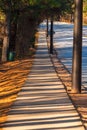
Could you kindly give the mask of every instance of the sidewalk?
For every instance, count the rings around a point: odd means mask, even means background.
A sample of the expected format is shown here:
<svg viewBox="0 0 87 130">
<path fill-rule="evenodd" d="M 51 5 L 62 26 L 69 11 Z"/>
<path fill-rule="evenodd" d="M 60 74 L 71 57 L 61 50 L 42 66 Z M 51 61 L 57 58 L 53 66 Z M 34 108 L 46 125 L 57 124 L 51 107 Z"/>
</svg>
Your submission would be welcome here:
<svg viewBox="0 0 87 130">
<path fill-rule="evenodd" d="M 71 101 L 68 96 L 64 87 L 59 78 L 58 78 L 53 66 L 49 57 L 45 36 L 46 35 L 42 32 L 40 32 L 40 35 L 38 47 L 35 57 L 33 66 L 31 71 L 22 89 L 18 95 L 18 97 L 16 101 L 9 112 L 7 121 L 4 125 L 3 130 L 67 130 L 85 130 L 83 126 L 82 127 L 82 123 L 78 114 L 71 102 Z"/>
</svg>

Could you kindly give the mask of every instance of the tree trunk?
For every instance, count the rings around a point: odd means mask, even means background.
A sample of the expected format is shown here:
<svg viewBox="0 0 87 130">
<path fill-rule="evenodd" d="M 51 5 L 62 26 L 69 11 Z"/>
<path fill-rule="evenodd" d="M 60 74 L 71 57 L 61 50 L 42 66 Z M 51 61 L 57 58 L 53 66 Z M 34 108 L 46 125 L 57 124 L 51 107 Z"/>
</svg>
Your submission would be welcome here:
<svg viewBox="0 0 87 130">
<path fill-rule="evenodd" d="M 14 53 L 15 49 L 16 39 L 17 31 L 17 27 L 19 14 L 19 11 L 15 11 L 15 13 L 13 10 L 11 18 L 11 29 L 10 38 L 9 47 L 9 51 L 13 51 Z"/>
<path fill-rule="evenodd" d="M 74 33 L 73 48 L 73 63 L 72 78 L 72 92 L 77 93 L 81 93 L 81 74 L 82 60 L 82 14 L 83 0 L 75 0 L 75 10 L 74 25 Z"/>
<path fill-rule="evenodd" d="M 16 57 L 19 58 L 25 57 L 29 55 L 29 48 L 31 45 L 31 41 L 30 40 L 34 34 L 35 29 L 36 25 L 36 20 L 32 19 L 31 20 L 29 15 L 21 14 L 19 18 L 18 25 L 17 37 L 16 44 Z"/>
<path fill-rule="evenodd" d="M 7 56 L 8 44 L 8 37 L 6 36 L 4 36 L 3 42 L 2 55 L 1 61 L 4 62 L 8 61 L 7 60 Z"/>
<path fill-rule="evenodd" d="M 11 13 L 9 11 L 6 15 L 6 19 L 5 26 L 4 31 L 5 29 L 5 33 L 3 41 L 2 54 L 1 62 L 2 60 L 2 62 L 6 62 L 7 60 L 7 56 L 9 44 L 10 38 L 10 28 L 11 22 L 10 24 L 11 20 Z"/>
</svg>

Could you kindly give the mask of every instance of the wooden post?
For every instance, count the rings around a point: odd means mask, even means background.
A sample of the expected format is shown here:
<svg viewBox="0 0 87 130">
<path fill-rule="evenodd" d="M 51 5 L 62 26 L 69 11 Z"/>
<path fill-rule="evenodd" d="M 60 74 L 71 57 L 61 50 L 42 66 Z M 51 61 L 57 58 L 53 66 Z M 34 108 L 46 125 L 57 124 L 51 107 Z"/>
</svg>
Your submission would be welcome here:
<svg viewBox="0 0 87 130">
<path fill-rule="evenodd" d="M 51 25 L 50 30 L 50 54 L 53 54 L 53 16 L 51 16 L 51 23 L 50 27 Z"/>
<path fill-rule="evenodd" d="M 82 68 L 81 70 L 82 66 L 82 14 L 83 0 L 75 0 L 75 9 L 74 24 L 74 32 L 73 47 L 73 60 L 72 75 L 72 92 L 75 93 L 81 93 L 81 82 Z"/>
<path fill-rule="evenodd" d="M 48 17 L 47 20 L 47 30 L 46 35 L 48 38 Z"/>
</svg>

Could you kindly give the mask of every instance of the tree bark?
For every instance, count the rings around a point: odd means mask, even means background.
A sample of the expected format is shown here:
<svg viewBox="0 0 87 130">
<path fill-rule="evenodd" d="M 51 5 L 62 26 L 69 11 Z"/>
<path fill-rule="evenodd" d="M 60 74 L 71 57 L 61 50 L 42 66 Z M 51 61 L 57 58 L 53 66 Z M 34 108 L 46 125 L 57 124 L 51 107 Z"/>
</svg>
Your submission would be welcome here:
<svg viewBox="0 0 87 130">
<path fill-rule="evenodd" d="M 14 11 L 12 12 L 11 21 L 11 27 L 10 38 L 9 47 L 9 51 L 13 51 L 14 53 L 15 49 L 16 39 L 17 31 L 18 19 L 19 15 L 19 11 Z"/>
<path fill-rule="evenodd" d="M 28 56 L 29 52 L 29 48 L 31 45 L 30 39 L 31 41 L 31 39 L 34 34 L 34 33 L 36 26 L 36 21 L 34 19 L 30 19 L 30 16 L 29 15 L 21 14 L 19 18 L 18 25 L 17 35 L 16 44 L 16 50 L 15 48 L 16 52 L 16 57 L 18 58 L 22 58 Z"/>
<path fill-rule="evenodd" d="M 82 14 L 83 0 L 75 0 L 75 9 L 74 24 L 74 33 L 73 48 L 73 61 L 72 76 L 72 92 L 77 93 L 81 93 L 81 80 L 82 68 L 81 70 L 82 66 Z"/>
<path fill-rule="evenodd" d="M 9 44 L 10 38 L 10 32 L 11 18 L 11 12 L 9 12 L 11 11 L 7 12 L 6 16 L 6 20 L 4 30 L 4 34 L 5 32 L 3 42 L 2 52 L 2 56 L 1 60 L 2 62 L 6 62 L 7 60 L 7 56 Z"/>
</svg>

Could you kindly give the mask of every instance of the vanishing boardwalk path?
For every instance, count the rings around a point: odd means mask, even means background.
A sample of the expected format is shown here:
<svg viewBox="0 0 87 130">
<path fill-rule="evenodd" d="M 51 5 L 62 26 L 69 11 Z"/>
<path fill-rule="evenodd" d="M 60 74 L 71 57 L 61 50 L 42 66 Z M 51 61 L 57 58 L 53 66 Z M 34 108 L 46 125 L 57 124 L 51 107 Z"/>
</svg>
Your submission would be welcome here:
<svg viewBox="0 0 87 130">
<path fill-rule="evenodd" d="M 8 112 L 8 117 L 7 121 L 4 125 L 3 130 L 84 130 L 84 128 L 82 125 L 82 123 L 78 114 L 71 102 L 71 101 L 68 96 L 64 87 L 59 78 L 58 78 L 53 66 L 50 60 L 47 48 L 45 36 L 44 32 L 40 32 L 40 35 L 38 47 L 35 57 L 33 66 L 31 71 L 22 89 L 18 95 L 18 97 L 16 101 L 12 107 L 9 113 Z"/>
</svg>

